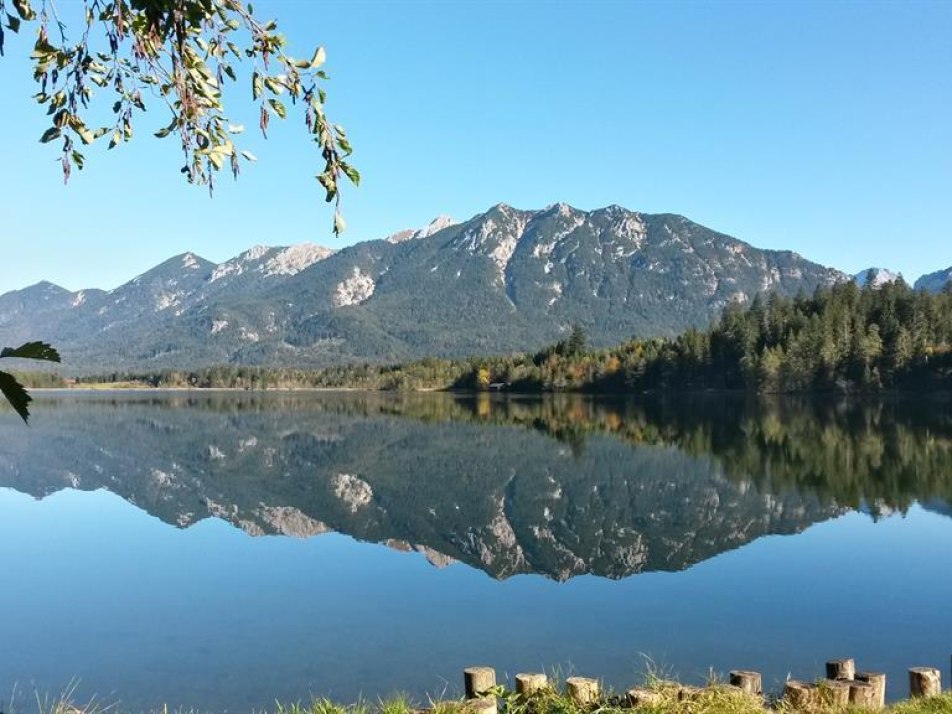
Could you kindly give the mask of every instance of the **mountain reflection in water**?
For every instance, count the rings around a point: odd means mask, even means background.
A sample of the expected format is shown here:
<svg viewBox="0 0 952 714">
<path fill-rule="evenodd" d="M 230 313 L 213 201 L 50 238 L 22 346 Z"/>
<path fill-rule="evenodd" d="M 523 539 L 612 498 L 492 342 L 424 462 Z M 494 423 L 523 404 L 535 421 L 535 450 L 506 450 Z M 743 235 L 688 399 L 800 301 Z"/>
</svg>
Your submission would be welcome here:
<svg viewBox="0 0 952 714">
<path fill-rule="evenodd" d="M 0 445 L 0 486 L 42 497 L 65 488 L 111 491 L 166 522 L 183 528 L 210 516 L 224 519 L 253 535 L 277 534 L 300 537 L 335 531 L 400 549 L 418 549 L 437 567 L 459 561 L 499 578 L 531 572 L 562 580 L 585 573 L 616 579 L 644 571 L 678 571 L 769 534 L 788 534 L 856 508 L 876 518 L 916 502 L 946 516 L 952 499 L 952 421 L 943 407 L 903 401 L 869 404 L 782 400 L 752 402 L 726 397 L 671 401 L 604 401 L 572 396 L 522 399 L 497 395 L 302 393 L 132 393 L 119 395 L 73 394 L 40 397 L 30 430 L 6 420 Z"/>
</svg>

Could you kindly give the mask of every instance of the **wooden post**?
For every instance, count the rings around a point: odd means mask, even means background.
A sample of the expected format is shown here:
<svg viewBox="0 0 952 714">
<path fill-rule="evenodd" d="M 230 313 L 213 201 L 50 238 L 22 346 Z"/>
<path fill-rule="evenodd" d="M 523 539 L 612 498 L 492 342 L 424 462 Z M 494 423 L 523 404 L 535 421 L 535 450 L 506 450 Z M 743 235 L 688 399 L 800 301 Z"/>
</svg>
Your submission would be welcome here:
<svg viewBox="0 0 952 714">
<path fill-rule="evenodd" d="M 762 678 L 761 674 L 755 671 L 739 670 L 734 670 L 729 673 L 729 684 L 737 687 L 748 694 L 758 696 L 762 695 Z"/>
<path fill-rule="evenodd" d="M 498 714 L 498 706 L 494 696 L 489 698 L 483 698 L 471 699 L 466 702 L 466 710 L 467 714 Z"/>
<path fill-rule="evenodd" d="M 855 661 L 851 658 L 843 659 L 833 660 L 826 662 L 826 670 L 827 678 L 831 680 L 851 680 L 855 679 Z"/>
<path fill-rule="evenodd" d="M 678 697 L 679 701 L 687 701 L 697 699 L 704 690 L 698 687 L 687 685 L 681 685 L 678 690 Z"/>
<path fill-rule="evenodd" d="M 494 669 L 490 667 L 471 667 L 464 670 L 464 682 L 466 699 L 479 699 L 485 693 L 492 689 L 496 686 L 496 674 Z"/>
<path fill-rule="evenodd" d="M 662 703 L 663 695 L 660 691 L 644 688 L 633 688 L 626 693 L 627 702 L 629 707 L 634 708 L 641 706 L 652 706 Z"/>
<path fill-rule="evenodd" d="M 822 702 L 837 708 L 842 708 L 848 706 L 850 693 L 850 685 L 842 680 L 836 680 L 826 679 L 820 681 L 819 688 Z"/>
<path fill-rule="evenodd" d="M 600 693 L 600 688 L 598 680 L 584 677 L 571 677 L 566 680 L 568 696 L 577 704 L 583 706 L 597 703 Z"/>
<path fill-rule="evenodd" d="M 515 685 L 517 693 L 524 696 L 528 696 L 547 688 L 548 684 L 547 676 L 542 673 L 520 673 L 515 676 Z"/>
<path fill-rule="evenodd" d="M 805 682 L 797 680 L 788 680 L 785 685 L 784 694 L 784 700 L 794 709 L 808 709 L 813 707 L 818 701 L 818 690 L 815 684 Z"/>
<path fill-rule="evenodd" d="M 856 673 L 856 679 L 869 683 L 874 686 L 876 693 L 876 707 L 881 708 L 885 706 L 886 676 L 884 673 L 864 671 Z"/>
<path fill-rule="evenodd" d="M 843 680 L 849 687 L 849 704 L 859 708 L 870 709 L 879 708 L 877 688 L 873 684 L 857 679 L 852 680 Z"/>
<path fill-rule="evenodd" d="M 940 670 L 934 668 L 920 667 L 909 669 L 910 697 L 926 697 L 939 695 L 941 692 L 941 675 Z"/>
</svg>

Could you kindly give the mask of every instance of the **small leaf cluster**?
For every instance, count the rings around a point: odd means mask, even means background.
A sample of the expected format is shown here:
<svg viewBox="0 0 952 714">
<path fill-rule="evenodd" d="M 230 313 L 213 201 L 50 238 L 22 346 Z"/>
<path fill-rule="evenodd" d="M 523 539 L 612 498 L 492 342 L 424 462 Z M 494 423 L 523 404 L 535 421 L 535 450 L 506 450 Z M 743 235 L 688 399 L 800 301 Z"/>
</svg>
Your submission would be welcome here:
<svg viewBox="0 0 952 714">
<path fill-rule="evenodd" d="M 29 417 L 29 410 L 28 406 L 32 398 L 18 379 L 8 372 L 0 371 L 0 390 L 9 403 L 26 423 Z M 60 357 L 57 351 L 48 344 L 43 342 L 28 342 L 16 348 L 7 347 L 0 350 L 0 358 L 15 358 L 54 362 L 60 362 Z"/>
<path fill-rule="evenodd" d="M 244 127 L 229 122 L 223 97 L 225 83 L 239 81 L 235 66 L 243 61 L 251 62 L 251 97 L 259 106 L 259 128 L 266 139 L 272 117 L 287 118 L 288 104 L 300 106 L 307 132 L 320 151 L 320 170 L 317 176 L 328 202 L 335 202 L 334 233 L 338 234 L 346 227 L 340 212 L 340 183 L 344 178 L 357 186 L 361 174 L 347 161 L 353 150 L 343 127 L 330 121 L 325 114 L 326 51 L 319 46 L 307 60 L 287 55 L 287 42 L 274 20 L 259 20 L 252 5 L 236 0 L 83 0 L 85 22 L 77 39 L 69 39 L 66 24 L 59 18 L 54 0 L 44 0 L 38 13 L 27 0 L 0 0 L 0 19 L 11 32 L 18 33 L 25 22 L 38 25 L 31 58 L 38 90 L 33 99 L 46 108 L 50 123 L 39 138 L 42 143 L 60 142 L 60 161 L 65 182 L 69 180 L 73 167 L 82 169 L 86 158 L 80 149 L 109 134 L 109 150 L 133 139 L 135 116 L 147 110 L 147 100 L 164 106 L 171 118 L 154 133 L 158 138 L 177 136 L 183 156 L 181 172 L 190 183 L 207 186 L 213 192 L 217 173 L 226 169 L 237 179 L 243 162 L 256 161 L 254 154 L 235 145 Z M 97 92 L 111 96 L 113 120 L 111 126 L 89 127 L 84 119 Z M 4 49 L 4 27 L 0 23 L 0 57 Z"/>
</svg>

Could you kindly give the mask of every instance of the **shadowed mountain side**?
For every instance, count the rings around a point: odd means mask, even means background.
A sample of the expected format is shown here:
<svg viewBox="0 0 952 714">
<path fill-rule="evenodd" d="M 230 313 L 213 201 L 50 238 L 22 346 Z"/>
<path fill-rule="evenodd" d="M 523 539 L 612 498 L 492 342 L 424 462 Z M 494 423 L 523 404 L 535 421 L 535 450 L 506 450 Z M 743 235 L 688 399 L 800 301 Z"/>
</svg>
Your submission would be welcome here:
<svg viewBox="0 0 952 714">
<path fill-rule="evenodd" d="M 644 571 L 679 570 L 768 534 L 792 533 L 844 511 L 834 503 L 824 503 L 811 491 L 761 489 L 748 480 L 728 477 L 716 458 L 668 444 L 636 446 L 607 435 L 589 435 L 583 449 L 523 427 L 469 423 L 457 419 L 480 410 L 444 394 L 402 401 L 373 396 L 262 396 L 155 397 L 130 395 L 111 398 L 89 396 L 43 399 L 44 417 L 32 428 L 0 441 L 0 484 L 40 497 L 64 488 L 108 489 L 167 522 L 182 527 L 213 515 L 228 520 L 251 534 L 311 535 L 330 530 L 403 548 L 419 546 L 434 563 L 459 560 L 499 578 L 519 573 L 539 573 L 562 580 L 584 572 L 616 578 Z M 387 412 L 418 411 L 423 418 L 400 418 Z"/>
</svg>

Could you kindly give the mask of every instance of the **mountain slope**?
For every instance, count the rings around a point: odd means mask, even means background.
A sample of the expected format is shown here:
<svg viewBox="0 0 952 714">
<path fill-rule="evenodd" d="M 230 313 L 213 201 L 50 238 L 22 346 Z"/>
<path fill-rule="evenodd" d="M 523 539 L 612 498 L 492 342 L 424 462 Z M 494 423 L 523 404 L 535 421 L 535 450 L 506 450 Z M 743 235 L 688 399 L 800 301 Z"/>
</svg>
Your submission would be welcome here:
<svg viewBox="0 0 952 714">
<path fill-rule="evenodd" d="M 919 278 L 914 285 L 915 289 L 920 290 L 926 290 L 932 292 L 939 292 L 952 282 L 952 267 L 925 275 Z"/>
<path fill-rule="evenodd" d="M 433 354 L 453 356 L 532 349 L 561 338 L 573 323 L 584 325 L 596 345 L 610 344 L 637 335 L 671 335 L 690 326 L 704 326 L 731 301 L 746 302 L 762 291 L 774 290 L 788 295 L 847 279 L 842 273 L 807 261 L 795 253 L 762 250 L 673 214 L 638 214 L 615 205 L 587 212 L 560 203 L 534 212 L 499 204 L 461 224 L 442 216 L 424 229 L 397 233 L 383 240 L 362 242 L 335 252 L 311 245 L 280 248 L 256 247 L 218 266 L 191 254 L 177 256 L 113 291 L 75 294 L 50 286 L 27 289 L 49 297 L 26 300 L 23 290 L 0 297 L 0 330 L 52 340 L 59 347 L 69 370 L 187 368 L 223 362 L 235 363 L 314 366 L 363 360 L 399 360 Z"/>
</svg>

